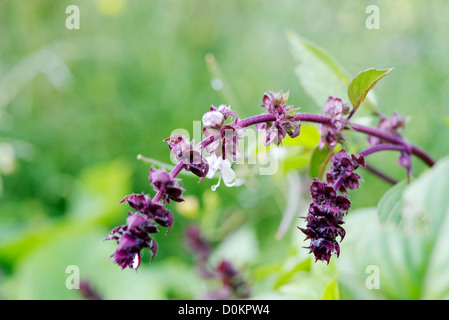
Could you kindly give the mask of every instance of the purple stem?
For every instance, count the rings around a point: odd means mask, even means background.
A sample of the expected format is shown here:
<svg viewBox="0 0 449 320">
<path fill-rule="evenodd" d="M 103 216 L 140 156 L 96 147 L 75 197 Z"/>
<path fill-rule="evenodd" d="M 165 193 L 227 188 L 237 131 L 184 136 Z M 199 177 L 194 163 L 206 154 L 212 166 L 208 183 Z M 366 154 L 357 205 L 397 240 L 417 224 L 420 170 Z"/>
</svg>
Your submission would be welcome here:
<svg viewBox="0 0 449 320">
<path fill-rule="evenodd" d="M 179 161 L 175 167 L 174 167 L 170 173 L 171 178 L 175 178 L 183 168 L 184 166 L 184 164 L 181 160 L 180 163 Z"/>
<path fill-rule="evenodd" d="M 378 137 L 393 144 L 402 146 L 402 149 L 410 150 L 411 153 L 418 157 L 431 167 L 435 164 L 435 160 L 422 149 L 409 143 L 400 136 L 387 133 L 376 128 L 369 127 L 354 123 L 348 122 L 348 126 L 354 130 L 359 132 Z M 267 122 L 271 122 L 276 120 L 276 115 L 272 114 L 262 114 L 237 121 L 237 125 L 243 128 L 255 124 Z M 302 121 L 326 124 L 330 124 L 331 119 L 324 116 L 306 113 L 299 113 L 292 119 L 295 121 Z"/>
<path fill-rule="evenodd" d="M 382 139 L 390 142 L 394 144 L 400 145 L 411 151 L 411 153 L 423 160 L 427 165 L 431 167 L 435 164 L 435 160 L 423 150 L 416 146 L 412 145 L 405 141 L 402 137 L 395 135 L 389 134 L 377 129 L 357 124 L 350 123 L 350 127 L 356 131 L 368 134 L 369 135 L 375 136 Z"/>
<path fill-rule="evenodd" d="M 153 199 L 154 202 L 157 202 L 161 200 L 162 199 L 163 193 L 160 191 L 158 191 L 155 195 Z"/>
<path fill-rule="evenodd" d="M 340 176 L 335 182 L 332 187 L 333 187 L 335 191 L 338 191 L 340 188 L 343 182 L 345 177 L 344 176 Z"/>
<path fill-rule="evenodd" d="M 403 151 L 405 150 L 405 147 L 401 145 L 389 144 L 380 144 L 367 149 L 359 153 L 361 155 L 365 157 L 368 155 L 369 155 L 376 152 L 388 150 Z"/>
<path fill-rule="evenodd" d="M 208 145 L 215 141 L 217 138 L 217 140 L 221 138 L 221 134 L 216 134 L 218 135 L 210 136 L 202 141 L 198 144 L 199 148 L 202 150 Z"/>
<path fill-rule="evenodd" d="M 348 121 L 347 126 L 356 131 L 380 138 L 391 143 L 373 147 L 362 152 L 361 155 L 365 156 L 374 152 L 385 150 L 409 151 L 413 154 L 418 157 L 431 167 L 435 164 L 435 160 L 422 149 L 409 143 L 400 136 L 390 134 L 375 128 L 365 126 L 358 124 L 352 123 Z M 276 121 L 276 114 L 261 114 L 236 121 L 236 125 L 241 128 L 243 128 L 260 123 L 271 122 Z M 323 124 L 330 124 L 331 119 L 324 116 L 306 113 L 300 113 L 293 117 L 293 121 L 301 121 L 318 123 Z M 202 150 L 208 145 L 221 138 L 221 134 L 215 136 L 211 136 L 198 143 L 198 147 Z M 171 178 L 175 178 L 184 167 L 182 162 L 179 162 L 170 173 Z M 394 180 L 384 175 L 373 168 L 366 168 L 393 184 Z M 162 197 L 162 192 L 157 192 L 153 200 L 158 202 Z"/>
<path fill-rule="evenodd" d="M 276 115 L 272 114 L 262 114 L 254 116 L 244 119 L 237 121 L 237 125 L 243 128 L 255 124 L 267 122 L 271 122 L 276 120 Z M 331 119 L 326 117 L 313 114 L 301 113 L 296 115 L 293 119 L 295 121 L 302 121 L 319 123 L 326 124 L 330 123 Z"/>
<path fill-rule="evenodd" d="M 303 113 L 297 114 L 294 118 L 295 121 L 302 121 L 318 123 L 325 124 L 330 124 L 331 120 L 331 119 L 324 116 L 317 115 L 313 114 Z"/>
<path fill-rule="evenodd" d="M 261 114 L 259 115 L 258 115 L 247 118 L 240 120 L 237 122 L 237 126 L 244 128 L 255 124 L 267 122 L 271 122 L 276 120 L 276 115 L 272 114 Z"/>
<path fill-rule="evenodd" d="M 378 176 L 389 183 L 395 185 L 398 181 L 381 172 L 375 168 L 367 164 L 366 163 L 365 169 L 370 172 Z"/>
</svg>

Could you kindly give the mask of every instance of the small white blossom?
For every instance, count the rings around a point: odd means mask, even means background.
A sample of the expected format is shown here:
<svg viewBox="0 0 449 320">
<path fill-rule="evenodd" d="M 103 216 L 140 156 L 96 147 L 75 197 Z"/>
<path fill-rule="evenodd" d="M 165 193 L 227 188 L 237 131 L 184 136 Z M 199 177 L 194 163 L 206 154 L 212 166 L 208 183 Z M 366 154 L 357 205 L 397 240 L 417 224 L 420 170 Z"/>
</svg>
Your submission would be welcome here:
<svg viewBox="0 0 449 320">
<path fill-rule="evenodd" d="M 223 179 L 223 182 L 226 186 L 231 187 L 235 185 L 236 181 L 236 176 L 234 172 L 231 167 L 231 162 L 227 159 L 224 160 L 220 157 L 218 157 L 214 154 L 213 154 L 205 159 L 208 161 L 209 166 L 209 170 L 206 178 L 212 179 L 214 177 L 217 170 L 220 170 L 219 179 L 218 183 L 216 185 L 212 186 L 212 190 L 215 191 Z"/>
</svg>

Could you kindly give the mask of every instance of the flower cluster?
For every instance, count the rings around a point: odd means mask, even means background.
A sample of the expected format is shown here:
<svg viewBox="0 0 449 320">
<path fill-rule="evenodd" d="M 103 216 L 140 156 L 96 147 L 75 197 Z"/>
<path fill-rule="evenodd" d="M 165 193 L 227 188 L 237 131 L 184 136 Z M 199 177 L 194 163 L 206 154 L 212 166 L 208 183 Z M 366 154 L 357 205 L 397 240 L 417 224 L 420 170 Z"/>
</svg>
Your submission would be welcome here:
<svg viewBox="0 0 449 320">
<path fill-rule="evenodd" d="M 390 119 L 383 116 L 380 119 L 377 127 L 380 131 L 394 135 L 400 137 L 401 135 L 399 131 L 405 127 L 408 121 L 408 120 L 397 113 L 394 113 Z M 380 138 L 375 136 L 368 136 L 368 144 L 371 146 L 375 146 L 381 144 L 388 142 Z"/>
<path fill-rule="evenodd" d="M 326 182 L 314 178 L 310 190 L 312 199 L 306 219 L 307 223 L 306 228 L 300 228 L 310 241 L 308 248 L 317 260 L 329 262 L 331 255 L 340 253 L 340 247 L 336 237 L 344 238 L 343 218 L 350 208 L 351 203 L 348 198 L 347 191 L 359 188 L 362 177 L 354 171 L 363 166 L 390 182 L 394 180 L 366 165 L 364 157 L 375 152 L 385 150 L 396 150 L 402 152 L 398 164 L 405 167 L 411 175 L 411 154 L 417 156 L 430 166 L 434 165 L 434 159 L 424 151 L 402 139 L 399 130 L 405 126 L 406 121 L 395 113 L 390 121 L 383 116 L 377 128 L 373 128 L 350 122 L 350 118 L 356 109 L 348 116 L 349 108 L 340 98 L 329 97 L 324 107 L 323 115 L 300 113 L 291 105 L 287 105 L 289 93 L 275 92 L 264 93 L 262 106 L 267 112 L 242 120 L 230 106 L 221 105 L 217 108 L 212 105 L 202 118 L 204 140 L 196 144 L 182 135 L 174 134 L 164 140 L 178 164 L 169 172 L 151 167 L 148 178 L 156 193 L 153 198 L 146 194 L 132 194 L 123 198 L 119 203 L 127 203 L 135 212 L 130 212 L 126 224 L 113 229 L 105 240 L 117 240 L 118 248 L 111 256 L 117 264 L 123 268 L 136 268 L 140 265 L 142 249 L 149 248 L 153 259 L 157 251 L 157 244 L 151 235 L 159 232 L 157 225 L 171 229 L 173 222 L 173 214 L 164 206 L 172 201 L 177 202 L 184 201 L 183 195 L 184 191 L 177 176 L 181 170 L 189 171 L 199 177 L 201 183 L 205 177 L 211 178 L 220 170 L 219 182 L 211 190 L 216 190 L 222 179 L 227 186 L 234 186 L 237 181 L 232 165 L 240 156 L 239 141 L 243 136 L 243 129 L 254 124 L 259 130 L 265 130 L 265 147 L 273 143 L 278 146 L 288 134 L 292 139 L 300 135 L 302 120 L 317 123 L 321 136 L 319 148 L 327 146 L 332 149 L 345 141 L 344 130 L 352 130 L 368 134 L 368 141 L 370 148 L 357 154 L 349 154 L 343 149 L 335 153 L 331 160 L 331 170 L 326 173 Z M 211 248 L 200 236 L 198 231 L 190 230 L 188 236 L 188 245 L 199 257 L 200 270 L 205 277 L 222 279 L 224 289 L 218 296 L 225 297 L 232 295 L 239 297 L 247 297 L 247 287 L 229 262 L 224 261 L 215 268 L 209 269 L 206 264 Z"/>
<path fill-rule="evenodd" d="M 195 141 L 190 142 L 187 138 L 182 135 L 175 134 L 165 139 L 168 144 L 170 150 L 174 155 L 177 161 L 183 164 L 184 169 L 191 172 L 204 180 L 209 170 L 209 165 L 206 159 L 202 156 L 200 147 L 193 142 Z"/>
<path fill-rule="evenodd" d="M 117 240 L 118 246 L 116 250 L 111 256 L 118 265 L 123 268 L 132 268 L 137 269 L 141 261 L 141 252 L 144 248 L 148 248 L 152 251 L 152 260 L 157 252 L 157 244 L 150 235 L 159 232 L 155 223 L 161 226 L 166 227 L 170 230 L 173 224 L 173 214 L 159 202 L 153 201 L 149 195 L 143 194 L 131 194 L 122 199 L 119 204 L 126 202 L 136 213 L 129 212 L 126 225 L 118 226 L 111 230 L 105 240 Z M 181 195 L 176 192 L 172 193 L 170 188 L 165 187 L 168 192 L 163 197 L 167 199 L 175 197 L 176 201 L 180 199 Z M 153 171 L 153 180 L 155 173 L 154 168 Z"/>
<path fill-rule="evenodd" d="M 140 214 L 130 212 L 126 225 L 119 226 L 113 229 L 105 239 L 106 240 L 117 240 L 118 244 L 118 249 L 110 256 L 114 258 L 114 262 L 118 264 L 122 269 L 129 268 L 137 269 L 139 267 L 141 260 L 141 251 L 145 248 L 150 248 L 152 252 L 152 257 L 153 259 L 157 251 L 157 244 L 150 236 L 150 234 L 159 232 L 157 228 L 151 220 L 146 216 L 138 215 Z"/>
<path fill-rule="evenodd" d="M 164 202 L 169 203 L 171 199 L 176 202 L 180 202 L 184 201 L 182 194 L 184 190 L 179 184 L 180 179 L 174 178 L 168 173 L 163 168 L 158 170 L 153 167 L 151 167 L 149 174 L 149 180 L 153 187 L 156 192 L 160 192 L 162 194 L 162 198 Z"/>
<path fill-rule="evenodd" d="M 236 179 L 235 174 L 231 167 L 232 162 L 236 162 L 240 155 L 239 142 L 243 135 L 243 130 L 238 124 L 239 117 L 236 112 L 229 107 L 221 104 L 218 108 L 211 106 L 210 111 L 204 114 L 202 118 L 204 136 L 211 141 L 205 148 L 206 153 L 211 154 L 206 159 L 209 166 L 208 178 L 213 178 L 218 169 L 220 172 L 218 184 L 212 187 L 213 191 L 220 185 L 221 179 L 228 186 L 233 186 Z M 234 121 L 226 123 L 227 119 L 232 117 Z"/>
<path fill-rule="evenodd" d="M 327 144 L 330 148 L 334 148 L 338 143 L 343 141 L 344 137 L 342 132 L 345 127 L 347 120 L 342 117 L 349 112 L 349 107 L 345 105 L 341 99 L 332 97 L 329 97 L 324 107 L 323 111 L 323 115 L 330 117 L 330 123 L 322 124 L 319 125 L 319 130 L 321 134 L 321 139 L 319 145 L 321 149 Z"/>
<path fill-rule="evenodd" d="M 332 254 L 340 255 L 340 247 L 337 239 L 338 235 L 342 241 L 346 233 L 342 226 L 343 222 L 343 216 L 347 213 L 350 208 L 351 203 L 346 194 L 347 189 L 355 189 L 359 187 L 360 175 L 352 172 L 360 166 L 365 166 L 364 157 L 352 154 L 350 157 L 343 148 L 333 156 L 332 160 L 331 169 L 326 175 L 327 179 L 327 183 L 315 178 L 310 188 L 311 195 L 313 201 L 310 205 L 308 215 L 304 218 L 307 222 L 306 228 L 299 228 L 306 236 L 306 240 L 310 239 L 310 244 L 307 248 L 315 257 L 315 261 L 326 261 L 328 264 Z M 337 194 L 338 190 L 344 193 L 342 196 Z"/>
<path fill-rule="evenodd" d="M 360 175 L 354 172 L 359 166 L 366 167 L 364 156 L 353 154 L 352 153 L 350 157 L 344 148 L 333 155 L 331 163 L 331 170 L 326 173 L 326 177 L 328 184 L 332 185 L 335 190 L 339 190 L 344 193 L 349 189 L 353 190 L 359 188 L 359 180 L 362 179 Z"/>
<path fill-rule="evenodd" d="M 240 274 L 228 260 L 221 260 L 215 268 L 210 268 L 208 265 L 208 261 L 211 254 L 212 245 L 205 240 L 197 226 L 190 226 L 185 233 L 186 237 L 186 243 L 187 247 L 197 260 L 197 266 L 200 276 L 207 279 L 219 279 L 223 287 L 221 289 L 215 292 L 211 292 L 207 295 L 206 299 L 217 300 L 236 298 L 244 299 L 249 297 L 250 291 L 249 287 Z"/>
<path fill-rule="evenodd" d="M 289 92 L 285 93 L 280 92 L 276 93 L 271 92 L 264 94 L 262 107 L 264 107 L 268 113 L 274 115 L 276 120 L 273 122 L 266 122 L 258 124 L 257 129 L 266 131 L 266 138 L 264 144 L 266 147 L 272 143 L 276 145 L 280 144 L 287 134 L 292 138 L 299 136 L 300 132 L 300 123 L 294 120 L 295 113 L 298 109 L 290 105 L 286 105 L 289 96 Z"/>
</svg>

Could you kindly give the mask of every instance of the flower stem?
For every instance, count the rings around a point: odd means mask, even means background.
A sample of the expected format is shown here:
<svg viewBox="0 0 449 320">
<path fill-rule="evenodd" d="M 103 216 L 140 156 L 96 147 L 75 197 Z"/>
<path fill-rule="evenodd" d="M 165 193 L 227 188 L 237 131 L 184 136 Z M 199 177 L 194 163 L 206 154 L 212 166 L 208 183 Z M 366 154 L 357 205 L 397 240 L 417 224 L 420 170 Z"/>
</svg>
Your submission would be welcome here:
<svg viewBox="0 0 449 320">
<path fill-rule="evenodd" d="M 345 177 L 344 176 L 340 176 L 335 182 L 332 187 L 333 187 L 335 191 L 338 191 L 340 188 L 343 182 Z"/>
<path fill-rule="evenodd" d="M 207 146 L 217 140 L 221 138 L 221 134 L 216 134 L 218 135 L 210 136 L 207 138 L 198 143 L 198 145 L 197 146 L 202 150 Z"/>
<path fill-rule="evenodd" d="M 361 155 L 365 157 L 368 155 L 369 155 L 376 152 L 390 150 L 400 151 L 404 151 L 405 147 L 401 145 L 389 144 L 380 144 L 367 149 L 359 153 Z"/>
<path fill-rule="evenodd" d="M 170 173 L 171 178 L 175 178 L 183 168 L 184 167 L 184 163 L 181 161 L 179 161 L 175 167 L 174 167 Z"/>
<path fill-rule="evenodd" d="M 240 120 L 237 122 L 237 126 L 242 127 L 240 128 L 248 127 L 248 126 L 260 123 L 271 122 L 276 120 L 276 116 L 273 114 L 261 114 L 259 115 L 258 115 L 247 118 Z"/>
<path fill-rule="evenodd" d="M 350 127 L 354 130 L 358 132 L 365 133 L 369 135 L 375 136 L 382 139 L 394 144 L 403 146 L 403 148 L 410 150 L 412 154 L 413 154 L 419 158 L 429 166 L 431 167 L 435 164 L 435 160 L 428 154 L 425 151 L 418 147 L 409 143 L 401 137 L 396 135 L 389 134 L 380 130 L 374 128 L 352 123 L 350 123 Z"/>
<path fill-rule="evenodd" d="M 393 185 L 397 184 L 398 182 L 396 180 L 381 172 L 375 168 L 367 164 L 366 163 L 365 169 L 370 172 L 376 175 L 384 180 L 389 183 Z"/>
<path fill-rule="evenodd" d="M 313 114 L 305 113 L 298 113 L 294 118 L 295 121 L 302 121 L 318 123 L 325 124 L 329 124 L 331 121 L 331 119 L 324 116 L 317 115 Z"/>
<path fill-rule="evenodd" d="M 429 166 L 431 167 L 435 164 L 435 160 L 430 155 L 420 148 L 408 142 L 398 135 L 393 135 L 378 129 L 350 122 L 348 121 L 347 126 L 358 132 L 363 133 L 380 138 L 391 143 L 399 146 L 403 149 L 408 150 L 413 154 L 419 158 Z M 271 122 L 276 120 L 276 116 L 272 114 L 262 114 L 243 119 L 238 121 L 237 125 L 243 128 L 255 124 L 267 122 Z M 331 119 L 327 117 L 308 113 L 299 113 L 292 119 L 295 121 L 301 121 L 318 123 L 323 124 L 330 124 Z"/>
<path fill-rule="evenodd" d="M 252 125 L 260 123 L 271 122 L 276 120 L 276 116 L 273 114 L 262 114 L 243 119 L 238 121 L 237 125 L 243 128 Z M 330 118 L 313 114 L 305 113 L 299 113 L 292 119 L 295 121 L 302 121 L 320 123 L 325 124 L 331 122 Z"/>
<path fill-rule="evenodd" d="M 389 144 L 384 144 L 372 147 L 360 153 L 361 155 L 365 156 L 379 151 L 388 150 L 405 151 L 410 152 L 419 158 L 431 167 L 435 164 L 435 160 L 422 149 L 408 142 L 400 136 L 391 134 L 375 128 L 353 123 L 348 121 L 347 124 L 347 128 L 353 129 L 355 131 L 380 138 L 381 139 L 389 142 Z M 276 114 L 260 114 L 258 115 L 239 120 L 236 123 L 237 127 L 244 128 L 256 124 L 276 121 Z M 297 113 L 292 120 L 296 121 L 301 121 L 325 124 L 330 124 L 331 119 L 327 117 L 308 113 Z M 221 135 L 207 137 L 196 145 L 202 150 L 208 145 L 221 138 Z M 372 167 L 367 167 L 367 170 L 371 171 L 390 183 L 396 183 L 396 181 L 386 176 Z M 172 178 L 176 177 L 183 168 L 182 162 L 179 162 L 172 170 L 170 174 Z M 163 197 L 158 191 L 153 200 L 158 201 Z"/>
</svg>

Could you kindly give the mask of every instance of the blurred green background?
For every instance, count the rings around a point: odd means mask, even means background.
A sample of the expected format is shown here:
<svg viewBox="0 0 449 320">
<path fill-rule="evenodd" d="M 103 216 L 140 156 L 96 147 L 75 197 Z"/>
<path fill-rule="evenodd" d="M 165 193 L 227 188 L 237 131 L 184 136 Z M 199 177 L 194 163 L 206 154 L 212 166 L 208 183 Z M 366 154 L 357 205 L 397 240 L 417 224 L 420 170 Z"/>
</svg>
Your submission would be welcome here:
<svg viewBox="0 0 449 320">
<path fill-rule="evenodd" d="M 253 287 L 253 296 L 277 299 L 303 298 L 316 299 L 325 297 L 357 299 L 367 297 L 356 290 L 337 290 L 336 279 L 340 273 L 335 265 L 313 264 L 302 247 L 305 243 L 293 219 L 283 237 L 275 237 L 289 201 L 293 179 L 303 195 L 296 206 L 295 217 L 304 214 L 308 204 L 307 186 L 310 181 L 304 166 L 281 171 L 275 176 L 253 176 L 244 187 L 227 188 L 223 184 L 215 193 L 209 189 L 216 181 L 206 180 L 199 185 L 197 177 L 183 176 L 183 184 L 188 201 L 184 206 L 168 205 L 175 215 L 175 226 L 166 237 L 163 229 L 156 237 L 160 248 L 157 257 L 150 265 L 148 252 L 139 270 L 121 270 L 108 257 L 115 249 L 115 244 L 101 241 L 114 226 L 125 223 L 127 208 L 115 205 L 126 193 L 154 193 L 147 179 L 149 166 L 135 158 L 139 154 L 170 164 L 170 155 L 164 139 L 176 128 L 193 131 L 193 121 L 199 120 L 211 105 L 229 104 L 242 118 L 260 113 L 263 93 L 269 91 L 290 90 L 290 102 L 305 112 L 321 113 L 321 108 L 306 94 L 294 71 L 296 63 L 290 49 L 285 30 L 291 30 L 321 46 L 341 63 L 352 77 L 368 67 L 395 68 L 375 89 L 379 109 L 387 115 L 398 112 L 411 118 L 404 135 L 438 159 L 449 153 L 449 58 L 449 4 L 445 1 L 303 1 L 193 1 L 119 0 L 51 1 L 1 0 L 0 8 L 0 299 L 81 299 L 81 294 L 65 287 L 67 265 L 79 265 L 81 278 L 89 282 L 105 299 L 197 299 L 220 284 L 200 279 L 196 272 L 191 254 L 186 250 L 183 233 L 189 224 L 201 224 L 207 238 L 217 247 L 216 259 L 227 257 L 237 265 Z M 352 193 L 353 209 L 375 207 L 390 185 L 363 171 L 363 189 Z M 392 165 L 397 157 L 385 154 L 373 157 L 373 163 L 399 179 L 404 178 L 404 170 Z M 365 27 L 367 4 L 376 4 L 380 11 L 380 30 L 370 30 Z M 76 4 L 80 10 L 80 30 L 66 29 L 66 6 Z M 224 88 L 212 88 L 210 80 L 219 76 Z M 416 177 L 426 168 L 417 160 L 414 165 Z M 406 298 L 422 296 L 398 296 L 384 291 L 382 298 Z"/>
</svg>

